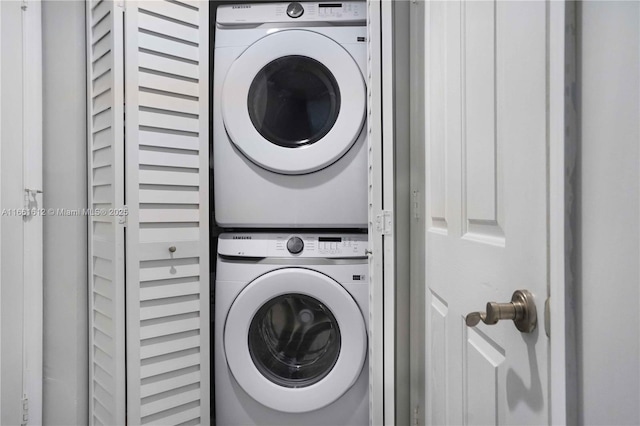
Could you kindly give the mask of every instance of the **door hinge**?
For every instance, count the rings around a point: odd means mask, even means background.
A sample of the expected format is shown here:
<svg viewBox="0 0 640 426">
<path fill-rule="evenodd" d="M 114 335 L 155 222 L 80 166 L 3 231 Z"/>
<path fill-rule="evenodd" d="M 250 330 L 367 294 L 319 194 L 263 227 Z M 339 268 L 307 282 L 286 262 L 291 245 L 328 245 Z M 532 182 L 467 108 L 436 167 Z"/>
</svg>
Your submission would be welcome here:
<svg viewBox="0 0 640 426">
<path fill-rule="evenodd" d="M 551 329 L 550 328 L 550 297 L 548 297 L 545 302 L 544 309 L 544 319 L 545 323 L 544 326 L 546 335 L 550 338 Z"/>
<path fill-rule="evenodd" d="M 416 405 L 413 412 L 413 420 L 412 425 L 415 426 L 419 426 L 419 405 Z"/>
<path fill-rule="evenodd" d="M 384 235 L 391 235 L 393 231 L 393 222 L 392 211 L 384 210 L 376 216 L 376 227 L 377 231 Z"/>
<path fill-rule="evenodd" d="M 129 211 L 128 210 L 128 206 L 125 205 L 118 209 L 116 217 L 117 217 L 117 223 L 124 226 L 125 227 L 127 227 L 128 223 L 128 215 Z"/>
<path fill-rule="evenodd" d="M 29 418 L 29 412 L 28 399 L 26 395 L 24 395 L 21 401 L 22 423 L 20 424 L 24 425 L 28 424 Z"/>
<path fill-rule="evenodd" d="M 420 216 L 419 190 L 415 190 L 412 192 L 413 204 L 412 202 L 413 208 L 413 216 L 415 220 L 419 220 Z"/>
<path fill-rule="evenodd" d="M 24 188 L 24 202 L 25 216 L 29 216 L 36 213 L 32 213 L 32 209 L 35 209 L 37 206 L 37 194 L 43 194 L 42 190 L 38 189 Z"/>
</svg>

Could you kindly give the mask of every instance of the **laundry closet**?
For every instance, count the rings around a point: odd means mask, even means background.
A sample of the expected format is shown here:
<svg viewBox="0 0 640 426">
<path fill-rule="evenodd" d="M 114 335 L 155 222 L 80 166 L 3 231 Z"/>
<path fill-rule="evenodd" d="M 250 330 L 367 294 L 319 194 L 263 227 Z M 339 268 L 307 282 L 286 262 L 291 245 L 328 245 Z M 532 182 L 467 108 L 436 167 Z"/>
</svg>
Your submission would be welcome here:
<svg viewBox="0 0 640 426">
<path fill-rule="evenodd" d="M 102 0 L 88 6 L 89 207 L 115 209 L 116 217 L 90 217 L 90 418 L 93 424 L 132 423 L 193 424 L 214 421 L 221 425 L 365 425 L 382 413 L 382 294 L 373 297 L 375 284 L 381 291 L 383 263 L 371 259 L 393 227 L 391 212 L 382 210 L 381 94 L 366 87 L 380 80 L 380 7 L 363 1 L 279 3 L 165 1 L 117 2 Z"/>
</svg>

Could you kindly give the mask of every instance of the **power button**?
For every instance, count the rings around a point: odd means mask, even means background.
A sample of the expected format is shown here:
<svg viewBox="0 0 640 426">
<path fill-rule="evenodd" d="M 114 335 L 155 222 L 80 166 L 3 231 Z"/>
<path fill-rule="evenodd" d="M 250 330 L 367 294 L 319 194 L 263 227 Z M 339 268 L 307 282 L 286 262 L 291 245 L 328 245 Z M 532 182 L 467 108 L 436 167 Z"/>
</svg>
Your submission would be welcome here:
<svg viewBox="0 0 640 426">
<path fill-rule="evenodd" d="M 288 16 L 292 18 L 298 18 L 303 15 L 304 11 L 303 7 L 300 3 L 296 2 L 292 2 L 287 6 L 287 10 L 286 11 Z"/>
</svg>

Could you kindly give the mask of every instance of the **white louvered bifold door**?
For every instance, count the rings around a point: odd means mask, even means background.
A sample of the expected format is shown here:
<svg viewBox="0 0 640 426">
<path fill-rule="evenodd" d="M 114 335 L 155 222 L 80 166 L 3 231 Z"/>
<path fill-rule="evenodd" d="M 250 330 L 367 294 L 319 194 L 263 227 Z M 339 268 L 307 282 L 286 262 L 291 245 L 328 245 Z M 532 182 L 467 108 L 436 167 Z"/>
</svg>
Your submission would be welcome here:
<svg viewBox="0 0 640 426">
<path fill-rule="evenodd" d="M 129 425 L 148 424 L 159 425 L 210 424 L 209 331 L 209 222 L 208 79 L 208 3 L 195 1 L 146 1 L 127 1 L 125 14 L 126 200 L 129 212 L 126 234 L 127 378 L 127 420 Z"/>
<path fill-rule="evenodd" d="M 382 84 L 381 29 L 381 0 L 367 0 L 368 59 L 367 80 L 368 100 L 367 104 L 368 110 L 368 213 L 369 249 L 372 254 L 369 258 L 370 295 L 369 330 L 369 347 L 370 391 L 369 401 L 370 425 L 381 425 L 385 423 L 384 366 L 384 270 L 383 266 L 384 238 L 383 194 L 382 155 Z"/>
<path fill-rule="evenodd" d="M 89 420 L 92 425 L 121 425 L 125 423 L 125 263 L 124 256 L 125 242 L 123 217 L 114 216 L 114 210 L 122 209 L 124 204 L 124 153 L 123 10 L 111 1 L 87 1 L 88 123 L 88 205 L 91 209 L 104 210 L 104 214 L 89 215 L 89 341 L 90 347 L 89 382 Z"/>
<path fill-rule="evenodd" d="M 178 1 L 121 1 L 104 0 L 87 2 L 88 72 L 88 122 L 89 206 L 107 213 L 90 216 L 90 423 L 98 425 L 179 424 L 210 424 L 209 337 L 208 58 L 208 2 Z"/>
</svg>

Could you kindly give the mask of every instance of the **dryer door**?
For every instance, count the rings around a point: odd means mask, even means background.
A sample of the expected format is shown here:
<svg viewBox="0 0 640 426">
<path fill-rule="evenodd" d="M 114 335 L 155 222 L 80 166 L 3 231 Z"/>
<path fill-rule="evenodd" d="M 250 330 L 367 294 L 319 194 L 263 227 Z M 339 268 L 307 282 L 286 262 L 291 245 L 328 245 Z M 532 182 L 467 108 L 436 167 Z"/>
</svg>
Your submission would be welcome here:
<svg viewBox="0 0 640 426">
<path fill-rule="evenodd" d="M 357 139 L 362 130 L 366 107 L 365 84 L 358 64 L 342 46 L 325 35 L 305 30 L 284 30 L 265 36 L 247 48 L 231 66 L 225 80 L 222 94 L 221 109 L 226 130 L 235 146 L 251 161 L 268 170 L 283 174 L 304 174 L 316 171 L 328 166 L 343 156 Z"/>
<path fill-rule="evenodd" d="M 252 282 L 240 293 L 229 310 L 224 331 L 224 348 L 229 368 L 239 385 L 253 398 L 267 407 L 283 412 L 295 413 L 312 411 L 323 407 L 338 399 L 355 383 L 363 368 L 367 351 L 367 338 L 364 318 L 357 304 L 349 293 L 336 281 L 318 272 L 302 268 L 285 268 L 264 274 Z"/>
</svg>

